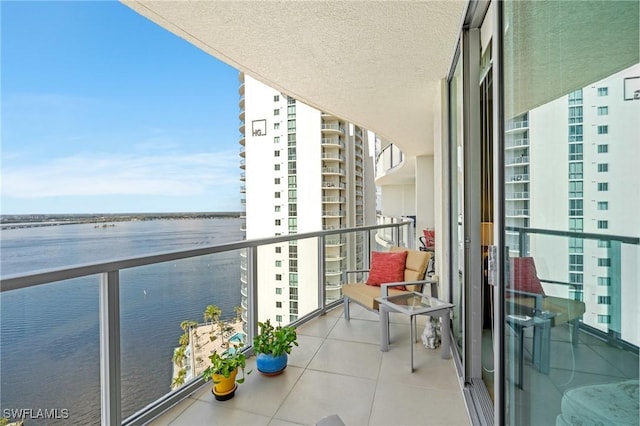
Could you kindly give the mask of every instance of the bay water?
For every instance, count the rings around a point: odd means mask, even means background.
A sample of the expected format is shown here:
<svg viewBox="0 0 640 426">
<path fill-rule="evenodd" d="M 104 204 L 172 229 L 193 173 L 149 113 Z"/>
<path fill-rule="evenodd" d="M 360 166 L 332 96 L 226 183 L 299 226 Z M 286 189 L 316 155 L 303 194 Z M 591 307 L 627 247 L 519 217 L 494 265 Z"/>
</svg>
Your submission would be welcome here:
<svg viewBox="0 0 640 426">
<path fill-rule="evenodd" d="M 0 294 L 0 416 L 8 417 L 25 409 L 27 425 L 50 424 L 88 425 L 100 423 L 99 295 L 99 276 L 90 276 Z M 122 373 L 122 407 L 123 419 L 170 391 L 172 370 L 172 354 L 181 333 L 180 324 L 183 320 L 203 321 L 202 313 L 207 305 L 216 304 L 227 318 L 234 315 L 233 307 L 240 305 L 240 252 L 225 253 L 122 270 L 120 274 L 121 365 Z M 0 236 L 0 266 L 2 276 L 219 244 L 242 240 L 241 220 L 233 218 L 117 222 L 107 227 L 84 224 L 4 230 Z"/>
</svg>

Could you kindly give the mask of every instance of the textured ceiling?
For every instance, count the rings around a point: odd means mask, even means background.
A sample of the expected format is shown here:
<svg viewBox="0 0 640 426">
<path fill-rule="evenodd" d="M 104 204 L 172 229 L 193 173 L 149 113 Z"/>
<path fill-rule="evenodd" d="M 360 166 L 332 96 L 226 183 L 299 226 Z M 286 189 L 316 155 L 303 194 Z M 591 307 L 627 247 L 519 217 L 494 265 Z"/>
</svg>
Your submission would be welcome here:
<svg viewBox="0 0 640 426">
<path fill-rule="evenodd" d="M 371 130 L 396 144 L 409 156 L 433 153 L 433 106 L 439 104 L 435 91 L 440 79 L 446 76 L 453 56 L 466 2 L 454 0 L 444 1 L 310 1 L 306 2 L 274 1 L 152 1 L 122 0 L 127 6 L 226 63 L 267 84 L 312 106 L 339 116 Z"/>
</svg>

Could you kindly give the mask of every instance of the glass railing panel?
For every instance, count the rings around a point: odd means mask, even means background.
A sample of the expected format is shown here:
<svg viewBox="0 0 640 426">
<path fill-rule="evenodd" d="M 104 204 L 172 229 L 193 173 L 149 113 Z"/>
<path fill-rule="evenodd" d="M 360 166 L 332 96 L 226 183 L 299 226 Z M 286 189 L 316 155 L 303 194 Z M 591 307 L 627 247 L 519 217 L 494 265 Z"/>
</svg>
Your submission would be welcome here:
<svg viewBox="0 0 640 426">
<path fill-rule="evenodd" d="M 560 235 L 549 235 L 546 230 L 521 229 L 520 252 L 511 255 L 508 263 L 509 277 L 505 297 L 506 328 L 505 340 L 508 357 L 506 377 L 512 388 L 511 396 L 518 409 L 517 417 L 526 420 L 531 424 L 546 424 L 567 413 L 567 401 L 574 397 L 584 397 L 591 392 L 620 392 L 622 388 L 637 388 L 640 336 L 638 329 L 637 288 L 639 280 L 637 265 L 640 253 L 637 237 L 625 237 L 554 231 Z"/>
<path fill-rule="evenodd" d="M 82 278 L 57 282 L 37 287 L 5 292 L 0 295 L 0 375 L 2 379 L 0 397 L 1 415 L 12 420 L 19 420 L 23 417 L 27 425 L 98 425 L 100 421 L 100 348 L 98 307 L 99 303 L 99 276 L 90 276 Z"/>
<path fill-rule="evenodd" d="M 207 356 L 213 348 L 206 334 L 211 318 L 204 315 L 209 305 L 215 305 L 221 312 L 221 319 L 230 320 L 239 317 L 241 307 L 240 252 L 232 251 L 122 270 L 120 280 L 122 410 L 124 419 L 177 387 L 199 376 L 208 364 Z M 186 340 L 183 351 L 188 355 L 181 359 L 178 365 L 174 365 L 174 353 L 181 348 L 180 337 L 187 332 L 181 328 L 185 321 L 192 321 L 191 338 Z M 238 337 L 242 337 L 243 324 L 239 321 L 236 325 Z"/>
</svg>

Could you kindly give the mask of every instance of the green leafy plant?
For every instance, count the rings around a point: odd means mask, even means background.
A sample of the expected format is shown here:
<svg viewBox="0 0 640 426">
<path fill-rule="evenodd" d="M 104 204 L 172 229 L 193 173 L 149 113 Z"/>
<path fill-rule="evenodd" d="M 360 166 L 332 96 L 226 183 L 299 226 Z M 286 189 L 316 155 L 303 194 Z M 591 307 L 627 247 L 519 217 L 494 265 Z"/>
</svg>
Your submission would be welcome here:
<svg viewBox="0 0 640 426">
<path fill-rule="evenodd" d="M 207 306 L 203 315 L 206 321 L 208 318 L 211 322 L 211 329 L 209 333 L 209 337 L 210 341 L 222 340 L 218 350 L 214 352 L 209 356 L 210 364 L 203 372 L 203 378 L 210 381 L 216 374 L 224 377 L 229 378 L 234 370 L 239 369 L 242 374 L 236 380 L 237 383 L 243 383 L 244 379 L 246 362 L 246 356 L 241 350 L 244 345 L 242 342 L 228 340 L 229 333 L 233 332 L 234 328 L 232 322 L 220 320 L 221 310 L 215 305 Z M 245 373 L 250 374 L 251 370 Z"/>
<path fill-rule="evenodd" d="M 254 351 L 257 353 L 269 354 L 275 357 L 285 354 L 290 354 L 294 345 L 298 347 L 297 338 L 297 334 L 295 328 L 290 326 L 283 327 L 279 325 L 274 327 L 270 322 L 270 318 L 263 322 L 258 322 L 259 330 L 259 334 L 254 337 L 253 344 Z"/>
</svg>

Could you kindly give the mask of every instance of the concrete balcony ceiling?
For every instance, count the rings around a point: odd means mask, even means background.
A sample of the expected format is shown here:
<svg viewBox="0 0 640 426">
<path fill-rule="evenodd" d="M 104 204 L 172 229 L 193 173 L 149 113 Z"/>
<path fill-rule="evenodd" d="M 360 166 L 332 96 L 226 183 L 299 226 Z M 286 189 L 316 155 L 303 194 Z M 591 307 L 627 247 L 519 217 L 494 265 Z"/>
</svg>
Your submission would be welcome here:
<svg viewBox="0 0 640 426">
<path fill-rule="evenodd" d="M 297 2 L 274 1 L 223 2 L 122 0 L 132 9 L 220 60 L 272 87 L 316 108 L 371 130 L 395 144 L 408 156 L 433 154 L 434 113 L 441 103 L 438 95 L 440 80 L 446 77 L 454 52 L 466 5 L 463 1 L 363 2 L 331 1 Z"/>
</svg>

